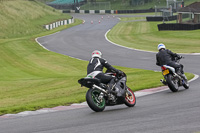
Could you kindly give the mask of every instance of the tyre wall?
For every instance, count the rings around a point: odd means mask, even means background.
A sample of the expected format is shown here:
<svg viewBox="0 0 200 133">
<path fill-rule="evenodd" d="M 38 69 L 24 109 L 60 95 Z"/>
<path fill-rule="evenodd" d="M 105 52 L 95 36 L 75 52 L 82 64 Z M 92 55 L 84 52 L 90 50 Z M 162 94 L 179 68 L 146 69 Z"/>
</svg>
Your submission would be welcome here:
<svg viewBox="0 0 200 133">
<path fill-rule="evenodd" d="M 158 24 L 158 27 L 159 31 L 168 30 L 195 30 L 200 29 L 200 24 L 182 24 L 172 23 L 170 24 Z"/>
</svg>

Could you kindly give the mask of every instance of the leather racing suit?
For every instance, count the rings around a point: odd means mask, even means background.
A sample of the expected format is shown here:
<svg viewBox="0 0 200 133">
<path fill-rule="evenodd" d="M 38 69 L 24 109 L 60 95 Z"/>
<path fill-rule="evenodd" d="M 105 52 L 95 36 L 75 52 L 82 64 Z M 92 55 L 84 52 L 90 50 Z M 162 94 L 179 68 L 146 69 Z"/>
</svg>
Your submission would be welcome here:
<svg viewBox="0 0 200 133">
<path fill-rule="evenodd" d="M 175 53 L 174 53 L 168 49 L 161 49 L 156 55 L 156 65 L 160 66 L 165 65 L 171 66 L 171 67 L 175 68 L 176 72 L 180 74 L 184 74 L 183 67 L 183 65 L 174 61 L 173 61 L 175 57 L 181 58 L 181 56 Z"/>
<path fill-rule="evenodd" d="M 109 82 L 109 88 L 108 88 L 110 91 L 112 86 L 115 82 L 114 76 L 113 78 L 111 75 L 105 75 L 107 74 L 103 73 L 103 69 L 104 67 L 117 73 L 121 72 L 120 71 L 111 66 L 106 60 L 102 58 L 94 57 L 95 58 L 91 58 L 87 67 L 87 76 L 90 76 L 94 78 L 94 77 L 100 79 L 101 83 L 108 84 Z"/>
</svg>

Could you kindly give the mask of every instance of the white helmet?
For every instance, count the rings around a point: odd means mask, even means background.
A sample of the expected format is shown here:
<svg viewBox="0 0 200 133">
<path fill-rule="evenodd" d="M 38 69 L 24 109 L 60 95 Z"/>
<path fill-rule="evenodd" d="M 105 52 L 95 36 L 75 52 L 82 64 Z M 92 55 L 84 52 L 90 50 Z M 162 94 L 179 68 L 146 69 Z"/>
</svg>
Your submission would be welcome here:
<svg viewBox="0 0 200 133">
<path fill-rule="evenodd" d="M 165 45 L 161 43 L 158 45 L 158 50 L 162 49 L 166 49 Z"/>
<path fill-rule="evenodd" d="M 99 50 L 96 50 L 92 52 L 92 58 L 96 57 L 101 58 L 102 54 Z"/>
</svg>

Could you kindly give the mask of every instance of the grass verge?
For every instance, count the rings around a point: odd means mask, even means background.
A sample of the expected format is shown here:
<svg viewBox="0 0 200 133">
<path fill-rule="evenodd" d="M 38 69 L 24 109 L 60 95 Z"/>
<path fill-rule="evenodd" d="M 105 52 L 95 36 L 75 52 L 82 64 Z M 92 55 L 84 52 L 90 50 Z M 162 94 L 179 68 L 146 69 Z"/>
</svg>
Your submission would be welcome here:
<svg viewBox="0 0 200 133">
<path fill-rule="evenodd" d="M 126 22 L 125 24 L 124 19 L 129 20 L 136 20 L 135 16 L 134 18 L 122 18 L 123 21 L 119 23 L 114 27 L 112 29 L 107 35 L 108 39 L 113 42 L 124 46 L 136 49 L 151 51 L 157 51 L 157 45 L 160 43 L 164 43 L 168 49 L 170 49 L 175 52 L 180 53 L 199 53 L 200 51 L 200 46 L 199 44 L 200 40 L 199 35 L 200 37 L 200 30 L 186 31 L 158 31 L 157 24 L 162 23 L 160 22 L 142 22 L 144 21 L 138 22 Z M 140 19 L 142 18 L 137 18 Z"/>
</svg>

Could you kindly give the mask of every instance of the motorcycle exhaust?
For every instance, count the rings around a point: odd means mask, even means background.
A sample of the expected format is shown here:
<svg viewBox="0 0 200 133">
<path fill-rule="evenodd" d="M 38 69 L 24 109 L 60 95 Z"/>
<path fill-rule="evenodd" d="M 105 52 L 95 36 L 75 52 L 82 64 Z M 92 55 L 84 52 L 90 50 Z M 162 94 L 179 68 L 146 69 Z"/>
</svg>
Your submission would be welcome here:
<svg viewBox="0 0 200 133">
<path fill-rule="evenodd" d="M 183 79 L 177 74 L 175 72 L 174 75 L 180 79 L 181 80 Z"/>
<path fill-rule="evenodd" d="M 107 91 L 106 91 L 100 87 L 94 84 L 93 83 L 93 87 L 98 89 L 104 93 L 107 94 Z"/>
</svg>

